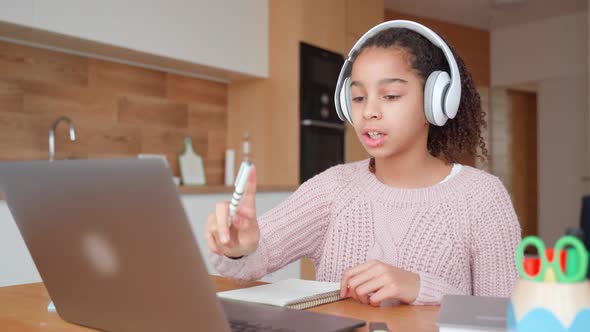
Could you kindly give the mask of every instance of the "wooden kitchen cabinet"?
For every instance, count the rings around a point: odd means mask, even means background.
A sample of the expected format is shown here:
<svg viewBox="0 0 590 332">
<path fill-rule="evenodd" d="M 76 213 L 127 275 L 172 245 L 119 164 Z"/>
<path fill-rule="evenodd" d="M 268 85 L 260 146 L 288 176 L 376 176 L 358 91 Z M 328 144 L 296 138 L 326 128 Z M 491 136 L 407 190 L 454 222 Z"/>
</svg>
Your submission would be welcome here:
<svg viewBox="0 0 590 332">
<path fill-rule="evenodd" d="M 252 158 L 257 167 L 258 183 L 262 185 L 299 185 L 299 43 L 302 41 L 340 53 L 344 51 L 346 40 L 346 7 L 339 6 L 340 0 L 269 0 L 269 78 L 264 80 L 253 80 L 236 82 L 229 85 L 227 147 L 236 149 L 236 168 L 241 158 L 241 144 L 244 132 L 249 132 Z"/>
<path fill-rule="evenodd" d="M 338 53 L 344 53 L 346 46 L 346 33 L 347 27 L 346 16 L 347 8 L 342 0 L 304 0 L 302 3 L 302 34 L 301 39 L 307 43 Z"/>
<path fill-rule="evenodd" d="M 349 35 L 353 35 L 357 39 L 374 26 L 384 21 L 384 0 L 346 0 L 347 6 L 347 31 Z"/>
</svg>

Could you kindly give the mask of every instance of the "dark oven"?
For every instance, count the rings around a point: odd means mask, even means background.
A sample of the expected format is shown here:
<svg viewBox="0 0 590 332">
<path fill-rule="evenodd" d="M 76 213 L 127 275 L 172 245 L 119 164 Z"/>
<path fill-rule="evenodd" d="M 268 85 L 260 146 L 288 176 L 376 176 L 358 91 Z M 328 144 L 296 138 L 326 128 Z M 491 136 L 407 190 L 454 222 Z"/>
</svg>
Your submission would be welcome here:
<svg viewBox="0 0 590 332">
<path fill-rule="evenodd" d="M 300 184 L 330 167 L 344 162 L 345 140 L 345 125 L 337 116 L 334 105 L 334 93 L 338 77 L 344 58 L 339 54 L 322 49 L 302 42 L 300 46 Z"/>
</svg>

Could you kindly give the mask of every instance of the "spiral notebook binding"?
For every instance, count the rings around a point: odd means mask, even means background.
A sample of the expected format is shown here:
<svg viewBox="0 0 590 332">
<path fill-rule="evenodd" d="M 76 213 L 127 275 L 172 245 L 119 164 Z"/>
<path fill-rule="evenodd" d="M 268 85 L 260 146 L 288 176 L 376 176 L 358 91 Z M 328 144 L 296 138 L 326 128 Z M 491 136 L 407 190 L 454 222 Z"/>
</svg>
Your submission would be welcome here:
<svg viewBox="0 0 590 332">
<path fill-rule="evenodd" d="M 288 304 L 286 308 L 301 310 L 312 307 L 328 303 L 337 301 L 342 299 L 340 296 L 339 291 L 335 291 L 337 292 L 332 292 L 321 294 L 300 299 L 298 301 Z"/>
</svg>

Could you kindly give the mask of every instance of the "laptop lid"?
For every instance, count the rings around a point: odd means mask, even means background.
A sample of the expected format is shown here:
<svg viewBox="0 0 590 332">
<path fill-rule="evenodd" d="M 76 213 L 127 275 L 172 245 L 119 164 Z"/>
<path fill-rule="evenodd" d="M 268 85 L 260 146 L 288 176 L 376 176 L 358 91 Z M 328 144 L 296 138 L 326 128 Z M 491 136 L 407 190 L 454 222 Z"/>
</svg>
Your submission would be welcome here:
<svg viewBox="0 0 590 332">
<path fill-rule="evenodd" d="M 108 331 L 195 331 L 196 325 L 210 331 L 230 331 L 199 252 L 194 235 L 183 209 L 169 171 L 160 160 L 121 159 L 117 160 L 87 160 L 18 162 L 0 163 L 0 190 L 4 191 L 8 206 L 60 316 L 67 321 Z"/>
</svg>

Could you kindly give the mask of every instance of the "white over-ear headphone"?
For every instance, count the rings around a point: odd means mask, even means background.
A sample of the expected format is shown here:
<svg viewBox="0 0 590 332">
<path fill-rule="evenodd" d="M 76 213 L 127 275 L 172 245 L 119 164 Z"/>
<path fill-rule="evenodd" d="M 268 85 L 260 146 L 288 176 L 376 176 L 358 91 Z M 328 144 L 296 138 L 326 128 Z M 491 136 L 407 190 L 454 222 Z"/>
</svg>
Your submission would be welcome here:
<svg viewBox="0 0 590 332">
<path fill-rule="evenodd" d="M 384 30 L 392 28 L 405 28 L 420 34 L 442 50 L 450 67 L 450 74 L 444 71 L 433 71 L 426 80 L 424 92 L 424 112 L 429 123 L 439 126 L 443 126 L 449 118 L 453 119 L 456 115 L 459 107 L 461 92 L 461 81 L 458 66 L 452 52 L 440 36 L 425 26 L 415 22 L 406 20 L 395 20 L 382 23 L 372 28 L 355 43 L 343 65 L 337 83 L 335 94 L 335 105 L 338 116 L 342 121 L 346 120 L 352 124 L 351 106 L 350 79 L 352 64 L 366 40 Z"/>
</svg>

